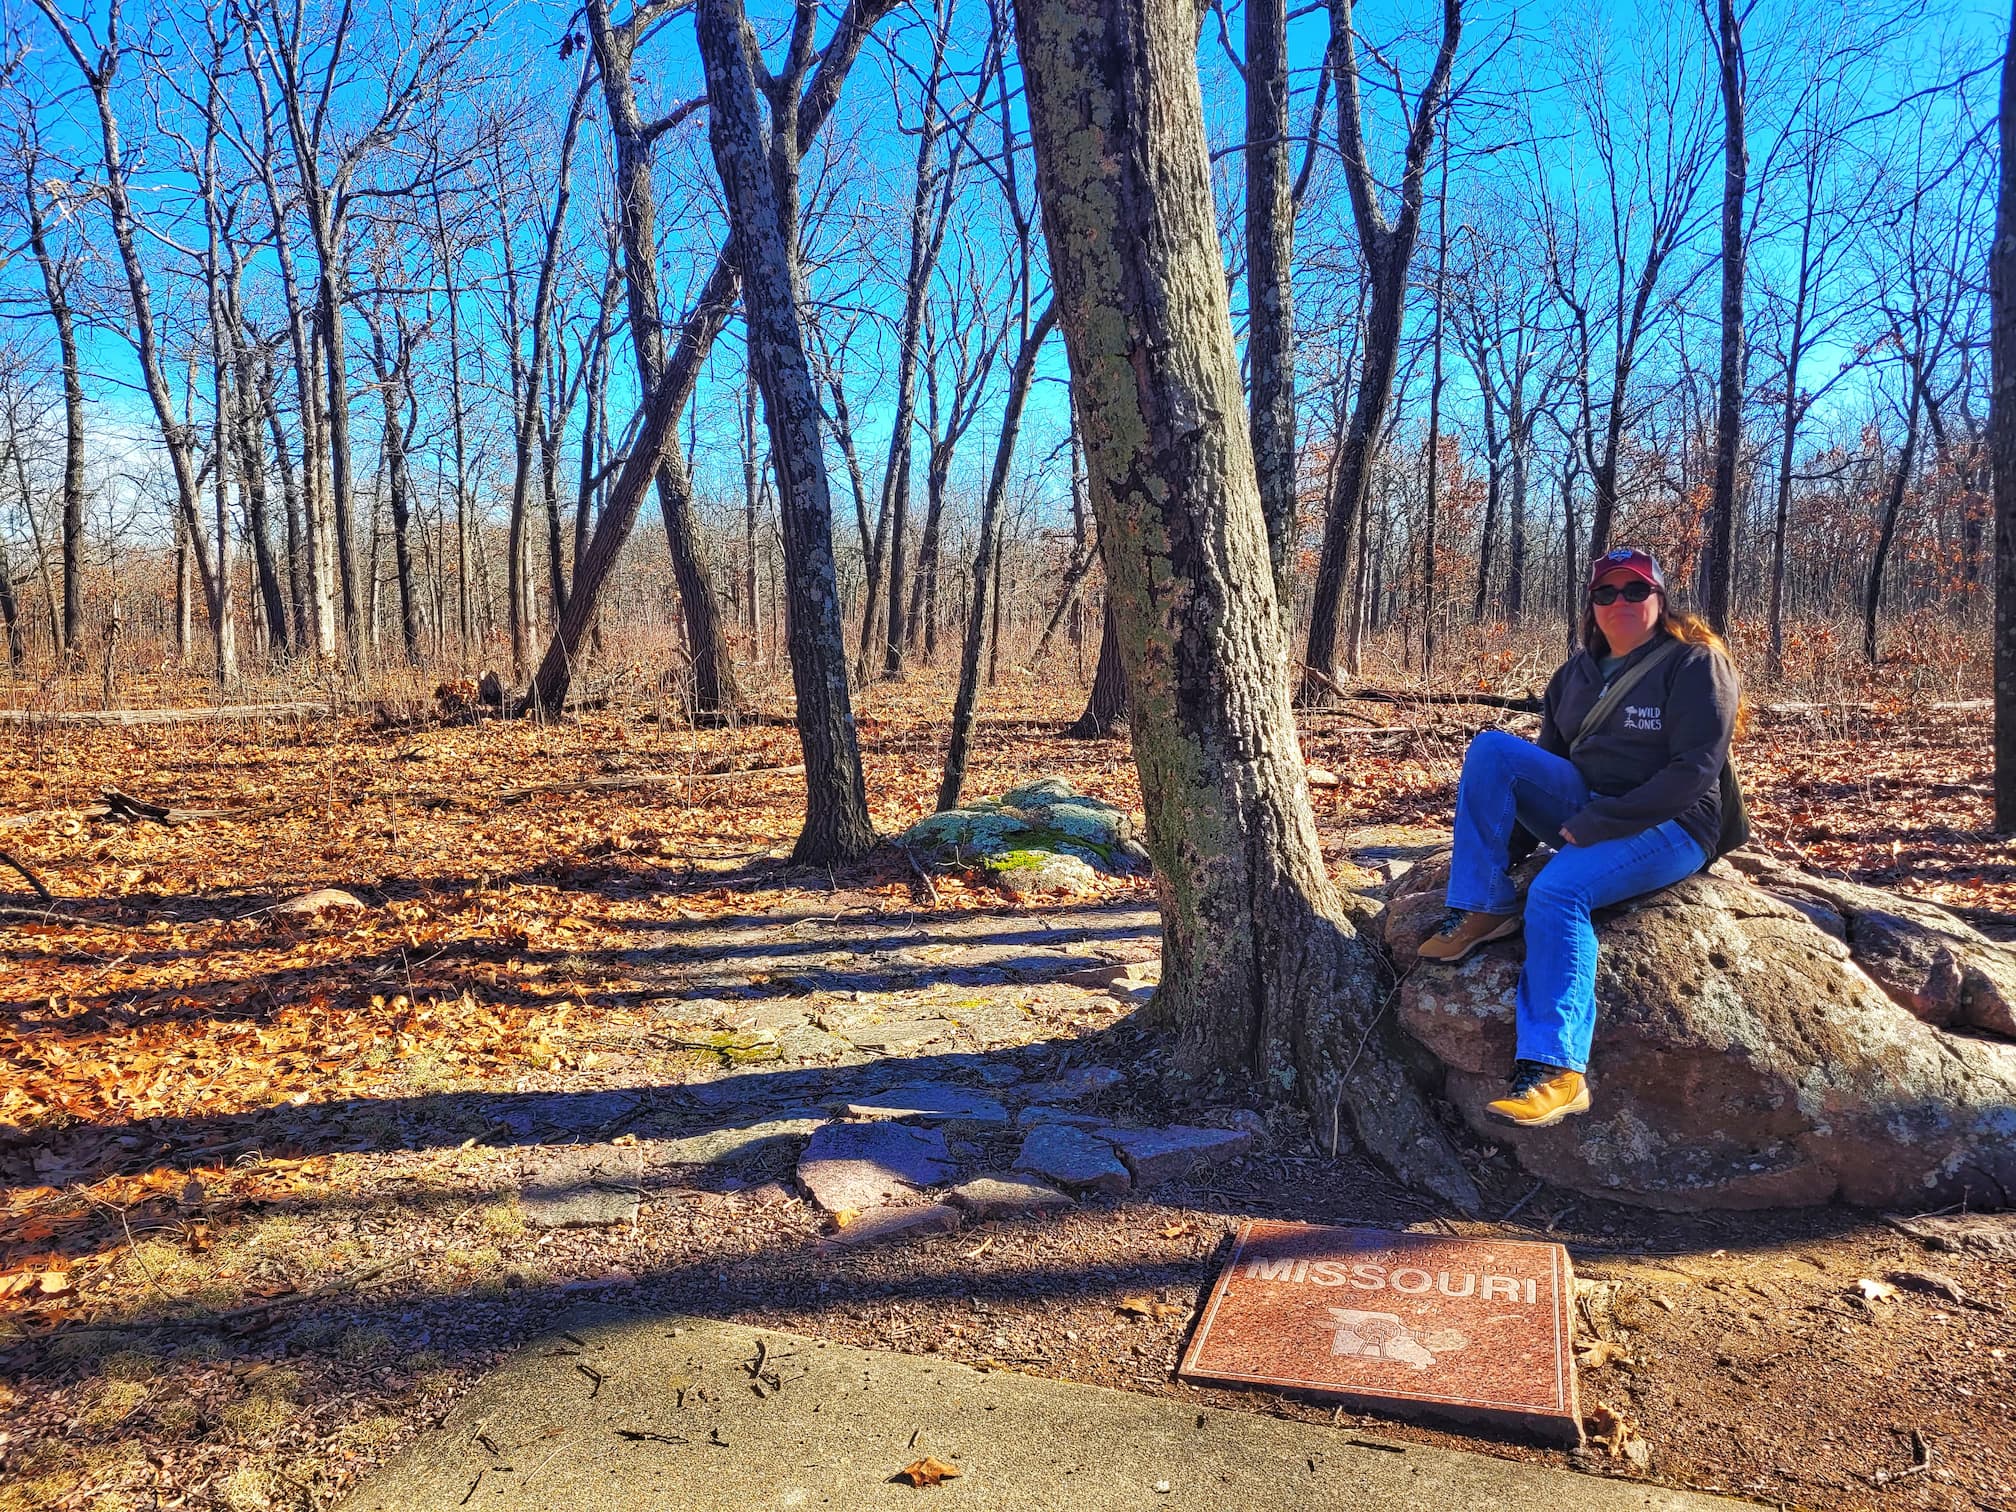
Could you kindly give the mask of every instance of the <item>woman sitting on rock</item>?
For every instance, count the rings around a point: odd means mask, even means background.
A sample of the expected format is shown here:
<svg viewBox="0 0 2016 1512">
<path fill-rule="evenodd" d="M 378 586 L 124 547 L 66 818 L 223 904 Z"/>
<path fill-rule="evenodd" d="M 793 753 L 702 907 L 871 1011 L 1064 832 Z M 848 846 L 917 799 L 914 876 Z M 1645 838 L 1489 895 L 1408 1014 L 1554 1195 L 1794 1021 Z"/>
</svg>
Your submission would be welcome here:
<svg viewBox="0 0 2016 1512">
<path fill-rule="evenodd" d="M 1458 790 L 1446 921 L 1418 950 L 1426 960 L 1453 962 L 1521 927 L 1519 898 L 1509 872 L 1541 836 L 1557 846 L 1524 895 L 1527 955 L 1516 992 L 1517 1049 L 1509 1095 L 1488 1105 L 1495 1116 L 1525 1127 L 1547 1127 L 1591 1106 L 1585 1076 L 1594 1028 L 1597 943 L 1590 912 L 1680 881 L 1748 838 L 1747 822 L 1727 754 L 1741 715 L 1738 679 L 1724 643 L 1701 619 L 1669 609 L 1662 570 L 1645 552 L 1618 548 L 1594 563 L 1582 626 L 1582 647 L 1553 676 L 1546 691 L 1537 745 L 1501 730 L 1482 730 L 1467 747 Z"/>
</svg>

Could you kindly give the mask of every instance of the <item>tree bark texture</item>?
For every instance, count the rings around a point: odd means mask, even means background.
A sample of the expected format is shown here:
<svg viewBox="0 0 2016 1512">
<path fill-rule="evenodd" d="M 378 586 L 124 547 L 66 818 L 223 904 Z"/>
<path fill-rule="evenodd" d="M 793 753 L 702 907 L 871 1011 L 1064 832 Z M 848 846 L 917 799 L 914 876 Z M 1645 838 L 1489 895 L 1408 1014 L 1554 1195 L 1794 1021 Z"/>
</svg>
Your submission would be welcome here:
<svg viewBox="0 0 2016 1512">
<path fill-rule="evenodd" d="M 1297 516 L 1292 251 L 1295 215 L 1289 172 L 1288 74 L 1285 0 L 1248 0 L 1245 11 L 1247 141 L 1245 146 L 1249 401 L 1252 442 L 1276 590 L 1285 622 L 1291 625 Z"/>
<path fill-rule="evenodd" d="M 792 859 L 805 864 L 829 865 L 863 856 L 875 843 L 857 745 L 831 530 L 831 503 L 817 395 L 803 337 L 795 228 L 795 180 L 780 185 L 750 56 L 753 44 L 738 0 L 701 0 L 696 24 L 710 101 L 710 144 L 729 208 L 732 246 L 741 275 L 750 352 L 764 400 L 785 550 L 789 602 L 788 643 L 807 780 L 807 816 Z"/>
<path fill-rule="evenodd" d="M 2016 6 L 2012 6 L 2000 91 L 2000 178 L 1995 233 L 1990 252 L 1992 398 L 1990 423 L 1995 517 L 1995 596 L 1994 775 L 1996 829 L 2004 834 L 2016 829 Z"/>
<path fill-rule="evenodd" d="M 1163 970 L 1157 1010 L 1178 1034 L 1178 1062 L 1196 1074 L 1242 1066 L 1300 1099 L 1326 1126 L 1338 1112 L 1401 1178 L 1472 1210 L 1478 1194 L 1428 1104 L 1403 1069 L 1382 1012 L 1377 958 L 1344 915 L 1324 871 L 1291 706 L 1284 636 L 1247 428 L 1214 213 L 1195 52 L 1197 15 L 1189 0 L 1016 0 L 1015 13 L 1046 234 L 1130 694 L 1133 743 L 1163 913 Z"/>
</svg>

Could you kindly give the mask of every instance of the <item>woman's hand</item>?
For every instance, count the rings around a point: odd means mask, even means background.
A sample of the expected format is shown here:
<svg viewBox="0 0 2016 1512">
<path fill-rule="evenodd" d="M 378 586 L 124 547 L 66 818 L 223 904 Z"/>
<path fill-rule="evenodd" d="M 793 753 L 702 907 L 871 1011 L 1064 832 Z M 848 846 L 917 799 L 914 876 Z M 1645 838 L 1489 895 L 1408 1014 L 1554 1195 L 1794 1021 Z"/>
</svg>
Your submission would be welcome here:
<svg viewBox="0 0 2016 1512">
<path fill-rule="evenodd" d="M 1561 837 L 1571 846 L 1580 844 L 1565 825 L 1560 830 Z"/>
</svg>

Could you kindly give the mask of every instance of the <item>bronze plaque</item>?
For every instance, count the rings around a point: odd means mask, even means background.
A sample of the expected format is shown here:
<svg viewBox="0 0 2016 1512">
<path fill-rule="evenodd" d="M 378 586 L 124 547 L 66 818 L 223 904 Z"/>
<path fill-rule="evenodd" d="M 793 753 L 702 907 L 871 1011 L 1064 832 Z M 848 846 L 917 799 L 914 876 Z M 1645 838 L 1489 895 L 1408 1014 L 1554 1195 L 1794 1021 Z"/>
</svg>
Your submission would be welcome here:
<svg viewBox="0 0 2016 1512">
<path fill-rule="evenodd" d="M 1241 1227 L 1232 1255 L 1211 1293 L 1179 1372 L 1186 1379 L 1277 1387 L 1339 1398 L 1406 1415 L 1430 1414 L 1518 1425 L 1570 1444 L 1580 1442 L 1581 1429 L 1572 1351 L 1573 1276 L 1568 1255 L 1559 1244 L 1491 1239 L 1470 1239 L 1250 1219 Z"/>
</svg>

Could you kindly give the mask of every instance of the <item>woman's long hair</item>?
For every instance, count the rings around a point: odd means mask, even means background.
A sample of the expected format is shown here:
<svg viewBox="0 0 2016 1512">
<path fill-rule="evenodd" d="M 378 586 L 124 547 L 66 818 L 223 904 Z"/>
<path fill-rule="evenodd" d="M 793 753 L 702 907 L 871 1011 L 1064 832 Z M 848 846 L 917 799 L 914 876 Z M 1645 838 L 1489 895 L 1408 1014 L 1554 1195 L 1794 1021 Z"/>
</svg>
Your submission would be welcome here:
<svg viewBox="0 0 2016 1512">
<path fill-rule="evenodd" d="M 1726 642 L 1705 619 L 1695 613 L 1673 610 L 1662 591 L 1660 616 L 1657 628 L 1685 644 L 1705 646 L 1721 657 L 1738 673 L 1739 703 L 1732 738 L 1740 739 L 1746 733 L 1749 720 L 1749 704 L 1741 683 L 1740 670 Z M 1582 631 L 1582 642 L 1592 656 L 1599 658 L 1610 654 L 1607 640 L 1597 626 L 1593 605 L 1585 600 Z"/>
</svg>

